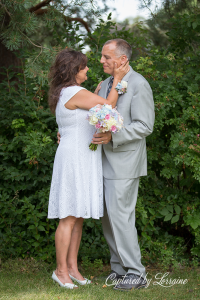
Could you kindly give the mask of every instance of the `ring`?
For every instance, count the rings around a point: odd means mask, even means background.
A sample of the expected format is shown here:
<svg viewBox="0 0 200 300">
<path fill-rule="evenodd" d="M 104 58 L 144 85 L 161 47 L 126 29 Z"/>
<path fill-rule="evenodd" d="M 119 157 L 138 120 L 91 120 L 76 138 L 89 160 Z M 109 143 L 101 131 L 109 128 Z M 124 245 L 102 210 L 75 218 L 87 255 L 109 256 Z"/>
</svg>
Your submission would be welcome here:
<svg viewBox="0 0 200 300">
<path fill-rule="evenodd" d="M 103 145 L 103 140 L 102 143 Z"/>
</svg>

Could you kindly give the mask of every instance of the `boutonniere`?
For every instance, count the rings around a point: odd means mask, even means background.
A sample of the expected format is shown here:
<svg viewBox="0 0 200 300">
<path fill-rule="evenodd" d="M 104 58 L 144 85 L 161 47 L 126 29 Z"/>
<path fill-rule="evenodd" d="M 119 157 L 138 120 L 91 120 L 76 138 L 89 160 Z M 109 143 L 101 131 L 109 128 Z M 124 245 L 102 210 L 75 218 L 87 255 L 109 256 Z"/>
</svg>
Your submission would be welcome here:
<svg viewBox="0 0 200 300">
<path fill-rule="evenodd" d="M 121 83 L 118 83 L 116 87 L 114 88 L 117 90 L 118 94 L 123 94 L 127 92 L 127 88 L 128 84 L 126 81 L 121 81 Z"/>
</svg>

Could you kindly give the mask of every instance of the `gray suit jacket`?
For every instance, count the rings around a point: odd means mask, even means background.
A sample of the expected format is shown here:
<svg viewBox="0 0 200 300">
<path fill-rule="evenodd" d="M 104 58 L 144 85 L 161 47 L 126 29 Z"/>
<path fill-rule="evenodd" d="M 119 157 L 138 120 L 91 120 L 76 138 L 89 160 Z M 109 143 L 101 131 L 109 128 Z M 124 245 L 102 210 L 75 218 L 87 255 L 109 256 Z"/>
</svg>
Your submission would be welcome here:
<svg viewBox="0 0 200 300">
<path fill-rule="evenodd" d="M 119 96 L 117 103 L 117 109 L 124 119 L 124 127 L 119 133 L 112 133 L 112 141 L 105 145 L 103 145 L 103 174 L 106 179 L 122 179 L 135 178 L 147 175 L 146 137 L 152 133 L 155 118 L 153 97 L 151 88 L 145 78 L 130 67 L 130 71 L 124 76 L 123 80 L 128 82 L 127 93 Z M 106 93 L 110 76 L 102 84 L 99 93 L 101 97 L 106 98 Z"/>
</svg>

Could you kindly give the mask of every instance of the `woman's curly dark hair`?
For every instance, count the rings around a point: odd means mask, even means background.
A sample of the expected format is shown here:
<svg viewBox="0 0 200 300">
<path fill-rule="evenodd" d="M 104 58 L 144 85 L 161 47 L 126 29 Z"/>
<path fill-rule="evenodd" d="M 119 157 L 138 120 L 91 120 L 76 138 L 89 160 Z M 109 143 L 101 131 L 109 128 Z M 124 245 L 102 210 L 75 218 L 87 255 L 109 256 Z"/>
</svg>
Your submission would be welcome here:
<svg viewBox="0 0 200 300">
<path fill-rule="evenodd" d="M 58 53 L 54 62 L 50 69 L 49 77 L 50 83 L 49 95 L 48 100 L 49 106 L 52 112 L 55 114 L 55 110 L 59 99 L 60 93 L 62 89 L 63 88 L 75 85 L 79 85 L 78 84 L 75 77 L 78 72 L 83 69 L 87 66 L 87 59 L 86 55 L 80 52 L 69 49 L 64 49 Z"/>
</svg>

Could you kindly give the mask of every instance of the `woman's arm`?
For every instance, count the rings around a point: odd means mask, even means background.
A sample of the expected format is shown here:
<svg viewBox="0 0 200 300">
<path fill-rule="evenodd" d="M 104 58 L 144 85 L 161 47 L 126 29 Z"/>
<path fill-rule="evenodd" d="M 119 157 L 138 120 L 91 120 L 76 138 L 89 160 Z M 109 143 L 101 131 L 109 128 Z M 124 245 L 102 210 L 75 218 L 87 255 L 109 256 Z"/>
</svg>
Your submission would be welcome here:
<svg viewBox="0 0 200 300">
<path fill-rule="evenodd" d="M 87 90 L 81 90 L 72 97 L 65 105 L 66 108 L 73 110 L 78 108 L 88 110 L 98 104 L 102 104 L 100 105 L 107 104 L 112 105 L 112 107 L 115 107 L 118 99 L 118 92 L 114 89 L 117 85 L 119 81 L 120 83 L 122 79 L 128 71 L 129 70 L 129 66 L 128 61 L 126 63 L 118 68 L 115 68 L 114 74 L 114 78 L 112 87 L 107 99 L 105 99 Z"/>
</svg>

